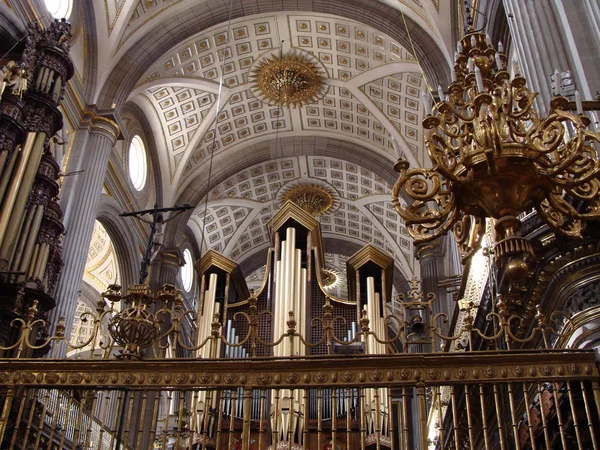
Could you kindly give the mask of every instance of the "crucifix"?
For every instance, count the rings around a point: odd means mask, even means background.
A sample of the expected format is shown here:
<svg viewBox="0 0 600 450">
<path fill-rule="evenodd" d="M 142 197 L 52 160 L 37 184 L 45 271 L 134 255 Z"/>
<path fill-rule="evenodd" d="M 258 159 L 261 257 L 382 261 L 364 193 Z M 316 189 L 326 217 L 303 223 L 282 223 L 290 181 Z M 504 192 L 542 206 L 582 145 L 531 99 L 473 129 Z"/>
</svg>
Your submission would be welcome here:
<svg viewBox="0 0 600 450">
<path fill-rule="evenodd" d="M 148 275 L 148 268 L 151 263 L 158 254 L 160 250 L 164 236 L 164 224 L 178 216 L 181 213 L 192 208 L 189 204 L 167 208 L 159 208 L 156 202 L 154 208 L 126 213 L 123 213 L 119 216 L 126 217 L 134 216 L 143 222 L 150 224 L 151 228 L 148 242 L 141 265 L 139 284 L 144 284 Z M 169 212 L 177 212 L 166 220 L 164 220 L 163 214 Z M 151 220 L 142 218 L 146 215 L 150 215 Z"/>
</svg>

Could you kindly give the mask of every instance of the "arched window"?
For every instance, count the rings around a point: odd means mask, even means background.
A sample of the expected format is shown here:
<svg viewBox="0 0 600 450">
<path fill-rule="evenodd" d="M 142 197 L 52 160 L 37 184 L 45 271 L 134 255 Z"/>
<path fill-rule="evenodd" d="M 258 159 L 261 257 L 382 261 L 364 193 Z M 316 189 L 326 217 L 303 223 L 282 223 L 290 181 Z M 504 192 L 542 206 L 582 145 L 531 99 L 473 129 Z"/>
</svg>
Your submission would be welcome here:
<svg viewBox="0 0 600 450">
<path fill-rule="evenodd" d="M 52 16 L 57 19 L 67 18 L 71 15 L 73 0 L 45 0 L 45 5 L 47 9 Z"/>
<path fill-rule="evenodd" d="M 143 142 L 140 137 L 136 135 L 132 139 L 129 150 L 129 174 L 131 182 L 134 188 L 139 191 L 143 189 L 145 185 L 147 172 L 147 161 L 145 148 Z"/>
<path fill-rule="evenodd" d="M 194 272 L 193 271 L 193 263 L 191 254 L 190 250 L 186 248 L 183 253 L 184 265 L 180 268 L 180 272 L 182 281 L 183 289 L 187 292 L 191 291 L 192 285 Z"/>
</svg>

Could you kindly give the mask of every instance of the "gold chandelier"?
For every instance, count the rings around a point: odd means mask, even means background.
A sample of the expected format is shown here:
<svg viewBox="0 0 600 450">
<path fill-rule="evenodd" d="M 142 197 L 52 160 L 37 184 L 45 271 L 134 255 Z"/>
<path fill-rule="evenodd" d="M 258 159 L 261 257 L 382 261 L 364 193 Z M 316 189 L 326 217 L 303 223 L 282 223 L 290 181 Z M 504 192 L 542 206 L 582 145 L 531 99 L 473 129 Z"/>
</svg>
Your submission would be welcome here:
<svg viewBox="0 0 600 450">
<path fill-rule="evenodd" d="M 502 265 L 510 260 L 507 275 L 514 278 L 524 277 L 527 267 L 520 258 L 532 253 L 530 244 L 516 235 L 521 223 L 516 216 L 535 207 L 542 219 L 555 231 L 564 235 L 579 237 L 585 220 L 600 218 L 598 173 L 600 169 L 597 153 L 600 135 L 588 130 L 589 118 L 566 111 L 568 100 L 563 97 L 553 97 L 547 117 L 541 117 L 532 106 L 537 94 L 526 87 L 526 80 L 518 73 L 511 77 L 507 69 L 507 59 L 501 48 L 497 52 L 484 33 L 470 32 L 458 43 L 451 83 L 446 97 L 441 99 L 422 122 L 426 130 L 425 143 L 433 168 L 410 168 L 407 161 L 400 158 L 394 167 L 400 176 L 393 189 L 393 203 L 416 243 L 430 241 L 453 229 L 464 260 L 479 246 L 484 229 L 484 218 L 496 219 L 496 256 Z M 400 198 L 409 202 L 407 206 L 400 205 Z"/>
<path fill-rule="evenodd" d="M 331 193 L 322 187 L 315 185 L 308 185 L 302 184 L 289 188 L 282 198 L 286 201 L 291 201 L 312 215 L 316 216 L 326 213 L 334 204 L 334 199 Z"/>
<path fill-rule="evenodd" d="M 293 49 L 284 55 L 267 55 L 258 59 L 249 72 L 252 93 L 263 102 L 271 106 L 299 107 L 306 104 L 315 103 L 327 93 L 328 87 L 325 81 L 327 72 L 318 59 L 313 55 L 297 49 Z"/>
</svg>

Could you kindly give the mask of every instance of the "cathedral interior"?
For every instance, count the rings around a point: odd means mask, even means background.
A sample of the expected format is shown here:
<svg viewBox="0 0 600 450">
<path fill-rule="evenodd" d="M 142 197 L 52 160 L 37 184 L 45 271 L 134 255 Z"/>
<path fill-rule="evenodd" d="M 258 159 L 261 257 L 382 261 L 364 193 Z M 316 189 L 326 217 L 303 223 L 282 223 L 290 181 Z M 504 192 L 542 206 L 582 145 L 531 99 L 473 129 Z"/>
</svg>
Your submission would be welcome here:
<svg viewBox="0 0 600 450">
<path fill-rule="evenodd" d="M 0 1 L 0 449 L 195 450 L 355 450 L 559 450 L 600 449 L 600 4 L 593 0 L 4 0 Z"/>
</svg>

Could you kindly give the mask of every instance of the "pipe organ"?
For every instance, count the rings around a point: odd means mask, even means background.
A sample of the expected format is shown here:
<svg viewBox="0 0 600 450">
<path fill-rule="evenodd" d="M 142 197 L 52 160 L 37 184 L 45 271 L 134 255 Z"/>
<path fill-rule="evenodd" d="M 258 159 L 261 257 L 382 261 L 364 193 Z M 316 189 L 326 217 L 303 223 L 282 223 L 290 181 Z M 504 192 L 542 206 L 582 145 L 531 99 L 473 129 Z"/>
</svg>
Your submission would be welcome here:
<svg viewBox="0 0 600 450">
<path fill-rule="evenodd" d="M 371 246 L 366 246 L 348 260 L 348 285 L 355 287 L 349 291 L 357 295 L 357 306 L 361 315 L 364 310 L 369 321 L 370 330 L 382 341 L 388 337 L 386 320 L 386 305 L 391 295 L 391 279 L 393 271 L 393 260 L 390 256 Z M 390 435 L 387 426 L 390 416 L 390 408 L 388 402 L 389 393 L 387 388 L 379 389 L 364 389 L 364 409 L 363 413 L 367 429 L 367 435 Z M 387 354 L 386 344 L 379 342 L 373 335 L 361 336 L 365 346 L 365 354 Z"/>
<path fill-rule="evenodd" d="M 10 296 L 9 300 L 14 306 L 15 296 L 20 297 L 18 304 L 29 304 L 28 297 L 38 299 L 42 315 L 55 305 L 51 296 L 62 265 L 61 240 L 64 229 L 61 221 L 62 213 L 57 203 L 59 167 L 54 157 L 52 144 L 55 135 L 62 127 L 62 116 L 59 108 L 67 81 L 73 76 L 73 65 L 69 56 L 71 25 L 64 20 L 52 22 L 44 31 L 37 24 L 30 28 L 21 62 L 8 61 L 2 71 L 2 88 L 0 106 L 0 280 L 2 294 Z"/>
<path fill-rule="evenodd" d="M 196 265 L 201 281 L 201 292 L 197 320 L 197 344 L 202 343 L 211 333 L 214 317 L 218 313 L 225 342 L 218 341 L 217 347 L 211 347 L 210 341 L 197 352 L 199 358 L 229 358 L 241 360 L 256 357 L 302 358 L 337 353 L 360 353 L 377 354 L 386 353 L 386 346 L 373 337 L 360 335 L 359 317 L 366 311 L 370 328 L 381 339 L 386 339 L 385 306 L 390 299 L 393 259 L 369 245 L 348 260 L 348 279 L 351 297 L 347 300 L 330 297 L 323 286 L 321 274 L 324 267 L 320 225 L 315 218 L 291 202 L 287 202 L 270 223 L 275 246 L 268 251 L 264 281 L 258 292 L 248 291 L 238 265 L 211 250 Z M 250 433 L 262 449 L 267 449 L 266 441 L 278 443 L 278 448 L 316 448 L 317 442 L 304 442 L 304 437 L 319 429 L 320 441 L 355 442 L 362 426 L 370 436 L 386 436 L 389 432 L 388 426 L 390 394 L 387 389 L 282 389 L 268 393 L 257 390 L 246 396 L 242 389 L 217 392 L 198 392 L 193 422 L 197 430 L 214 437 L 218 431 L 219 417 L 213 416 L 216 409 L 227 423 L 241 434 L 244 418 L 250 421 Z M 326 334 L 322 325 L 329 320 L 332 334 L 342 341 L 355 343 L 342 346 Z M 248 339 L 250 331 L 247 316 L 255 325 L 254 331 L 258 340 Z M 260 427 L 269 439 L 259 439 Z M 302 335 L 306 343 L 302 343 L 297 334 Z M 297 335 L 290 339 L 290 331 Z"/>
</svg>

